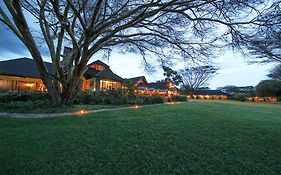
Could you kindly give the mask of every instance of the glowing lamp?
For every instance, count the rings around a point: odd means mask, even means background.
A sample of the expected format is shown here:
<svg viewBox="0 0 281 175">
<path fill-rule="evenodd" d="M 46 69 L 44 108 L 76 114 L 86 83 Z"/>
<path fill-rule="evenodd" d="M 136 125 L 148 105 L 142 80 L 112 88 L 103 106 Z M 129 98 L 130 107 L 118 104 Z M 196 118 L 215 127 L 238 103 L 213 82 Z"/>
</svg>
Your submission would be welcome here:
<svg viewBox="0 0 281 175">
<path fill-rule="evenodd" d="M 74 113 L 76 113 L 76 115 L 81 116 L 85 115 L 87 112 L 84 110 L 82 109 L 78 111 Z"/>
<path fill-rule="evenodd" d="M 137 109 L 141 107 L 139 105 L 135 105 L 134 104 L 133 108 Z"/>
</svg>

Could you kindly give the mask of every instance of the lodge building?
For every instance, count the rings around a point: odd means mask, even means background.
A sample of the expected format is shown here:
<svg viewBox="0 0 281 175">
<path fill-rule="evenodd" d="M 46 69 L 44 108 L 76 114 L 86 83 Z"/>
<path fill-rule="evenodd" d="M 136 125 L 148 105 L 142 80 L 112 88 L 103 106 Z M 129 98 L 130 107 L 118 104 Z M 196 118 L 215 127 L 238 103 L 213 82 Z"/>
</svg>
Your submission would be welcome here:
<svg viewBox="0 0 281 175">
<path fill-rule="evenodd" d="M 151 95 L 171 95 L 178 94 L 178 89 L 170 82 L 166 82 L 148 83 L 144 76 L 136 77 L 128 79 L 124 79 L 113 72 L 108 65 L 101 61 L 97 60 L 88 65 L 88 68 L 81 78 L 82 82 L 82 90 L 98 91 L 101 90 L 110 90 L 125 89 L 124 82 L 127 81 L 131 81 L 133 85 L 138 87 L 137 93 Z M 35 63 L 33 59 L 28 58 L 24 58 L 12 59 L 13 60 L 0 61 L 0 89 L 5 89 L 10 90 L 15 92 L 28 91 L 47 91 L 41 79 Z M 52 74 L 52 63 L 44 62 L 47 69 L 50 74 Z"/>
</svg>

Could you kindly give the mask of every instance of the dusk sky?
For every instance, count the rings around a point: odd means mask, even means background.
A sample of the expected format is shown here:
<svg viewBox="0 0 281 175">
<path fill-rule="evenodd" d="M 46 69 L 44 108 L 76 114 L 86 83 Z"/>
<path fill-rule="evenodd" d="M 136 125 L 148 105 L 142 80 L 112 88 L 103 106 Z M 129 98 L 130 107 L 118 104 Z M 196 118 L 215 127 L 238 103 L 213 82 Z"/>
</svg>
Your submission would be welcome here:
<svg viewBox="0 0 281 175">
<path fill-rule="evenodd" d="M 228 85 L 245 86 L 250 85 L 255 86 L 262 80 L 267 79 L 266 75 L 270 69 L 274 65 L 270 64 L 254 64 L 250 65 L 245 61 L 250 60 L 242 57 L 239 53 L 234 53 L 230 51 L 219 54 L 217 58 L 213 61 L 219 69 L 218 74 L 209 81 L 208 86 L 213 89 L 223 86 Z M 114 51 L 111 55 L 109 60 L 101 60 L 110 66 L 113 72 L 124 78 L 129 78 L 142 75 L 146 76 L 147 80 L 150 82 L 163 79 L 163 72 L 160 66 L 154 63 L 157 71 L 153 73 L 149 73 L 145 72 L 143 66 L 141 65 L 142 57 L 138 55 L 130 53 L 126 54 L 121 54 L 116 51 Z M 0 24 L 0 61 L 9 59 L 13 59 L 21 57 L 31 57 L 26 48 L 21 43 L 7 28 Z M 180 63 L 172 68 L 175 70 L 181 68 L 184 63 Z M 40 48 L 43 50 L 43 55 L 48 55 L 48 50 Z M 93 58 L 90 60 L 92 61 L 102 58 L 97 56 Z M 49 56 L 44 56 L 45 61 L 50 61 Z"/>
</svg>

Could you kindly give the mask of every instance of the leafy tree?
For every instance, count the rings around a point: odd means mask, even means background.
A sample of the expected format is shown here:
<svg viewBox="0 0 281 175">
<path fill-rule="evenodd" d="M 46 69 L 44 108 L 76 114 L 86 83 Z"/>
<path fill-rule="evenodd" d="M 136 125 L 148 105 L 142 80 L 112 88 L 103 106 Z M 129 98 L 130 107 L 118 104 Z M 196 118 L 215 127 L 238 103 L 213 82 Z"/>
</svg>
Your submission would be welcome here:
<svg viewBox="0 0 281 175">
<path fill-rule="evenodd" d="M 164 71 L 163 75 L 166 76 L 165 80 L 163 81 L 168 81 L 172 82 L 176 85 L 178 85 L 182 82 L 182 78 L 178 73 L 178 72 L 173 70 L 169 67 L 165 66 L 162 66 L 163 71 Z"/>
<path fill-rule="evenodd" d="M 265 97 L 277 97 L 281 96 L 281 81 L 273 80 L 263 80 L 265 81 L 261 81 L 257 86 L 256 89 L 256 93 L 258 96 Z"/>
<path fill-rule="evenodd" d="M 32 56 L 36 64 L 42 79 L 54 104 L 66 103 L 65 104 L 73 103 L 77 94 L 80 78 L 87 69 L 87 65 L 90 58 L 98 53 L 104 53 L 105 56 L 109 56 L 112 49 L 117 47 L 120 51 L 129 52 L 136 52 L 142 54 L 146 65 L 149 65 L 146 56 L 149 53 L 156 55 L 161 62 L 166 62 L 173 58 L 187 60 L 208 61 L 211 56 L 213 50 L 226 40 L 229 43 L 235 44 L 241 36 L 240 30 L 245 25 L 253 23 L 253 19 L 249 18 L 254 15 L 255 7 L 261 4 L 264 0 L 198 0 L 194 1 L 180 0 L 119 0 L 117 1 L 101 0 L 3 0 L 4 4 L 0 8 L 0 22 L 11 30 L 27 48 Z M 46 44 L 53 64 L 53 73 L 48 72 L 43 62 L 42 53 L 39 49 L 39 43 L 35 40 L 40 36 Z M 68 46 L 73 49 L 62 59 L 60 56 L 64 46 Z M 32 32 L 32 28 L 36 28 L 37 32 Z M 34 18 L 29 18 L 31 14 Z"/>
<path fill-rule="evenodd" d="M 250 31 L 250 36 L 248 33 L 245 42 L 246 45 L 251 52 L 250 53 L 254 55 L 258 58 L 259 58 L 259 62 L 276 62 L 281 63 L 281 7 L 281 0 L 276 0 L 274 1 L 270 1 L 268 2 L 272 2 L 270 6 L 271 7 L 266 8 L 262 13 L 260 13 L 255 22 L 258 25 L 256 25 L 253 30 L 253 25 Z"/>
<path fill-rule="evenodd" d="M 204 85 L 206 85 L 206 82 L 212 78 L 216 73 L 218 69 L 213 66 L 201 66 L 197 67 L 194 67 L 186 68 L 182 70 L 179 71 L 179 74 L 182 78 L 182 82 L 184 89 L 189 89 L 192 91 Z"/>
<path fill-rule="evenodd" d="M 270 72 L 267 76 L 274 80 L 278 80 L 281 81 L 281 64 L 278 64 L 278 65 L 274 67 L 274 68 L 270 70 Z"/>
<path fill-rule="evenodd" d="M 217 88 L 218 90 L 222 90 L 221 91 L 233 96 L 234 95 L 239 94 L 237 93 L 244 94 L 248 94 L 248 96 L 251 96 L 255 94 L 255 87 L 251 86 L 242 86 L 240 87 L 232 85 L 228 85 L 226 86 Z"/>
</svg>

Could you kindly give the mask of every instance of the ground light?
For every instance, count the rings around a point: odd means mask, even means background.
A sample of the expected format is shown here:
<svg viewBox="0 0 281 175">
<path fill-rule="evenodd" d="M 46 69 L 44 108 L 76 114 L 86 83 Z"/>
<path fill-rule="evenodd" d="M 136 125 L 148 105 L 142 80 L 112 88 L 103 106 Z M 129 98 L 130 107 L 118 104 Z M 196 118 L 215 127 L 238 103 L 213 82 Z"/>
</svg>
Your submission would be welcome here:
<svg viewBox="0 0 281 175">
<path fill-rule="evenodd" d="M 174 105 L 175 104 L 179 104 L 179 102 L 167 102 L 164 104 Z"/>
<path fill-rule="evenodd" d="M 134 105 L 133 108 L 136 109 L 140 108 L 140 106 L 138 105 Z"/>
<path fill-rule="evenodd" d="M 81 109 L 78 111 L 74 113 L 78 116 L 83 116 L 88 113 L 87 112 L 87 111 L 83 109 Z"/>
</svg>

